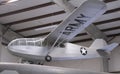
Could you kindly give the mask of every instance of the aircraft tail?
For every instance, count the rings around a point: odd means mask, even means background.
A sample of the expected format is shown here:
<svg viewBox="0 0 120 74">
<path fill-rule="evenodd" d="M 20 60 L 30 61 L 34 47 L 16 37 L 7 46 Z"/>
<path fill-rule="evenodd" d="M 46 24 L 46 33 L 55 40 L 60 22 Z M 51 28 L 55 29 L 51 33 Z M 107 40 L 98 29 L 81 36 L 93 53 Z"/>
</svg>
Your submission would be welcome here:
<svg viewBox="0 0 120 74">
<path fill-rule="evenodd" d="M 110 52 L 120 44 L 117 43 L 112 43 L 112 44 L 105 46 L 102 48 L 101 49 L 101 50 L 105 50 L 106 52 Z"/>
<path fill-rule="evenodd" d="M 96 39 L 89 48 L 100 49 L 107 45 L 106 41 L 102 39 Z"/>
<path fill-rule="evenodd" d="M 108 45 L 106 41 L 103 39 L 96 39 L 93 43 L 89 48 L 93 49 L 102 50 L 103 50 L 108 53 L 110 52 L 120 44 L 116 43 L 113 43 Z"/>
</svg>

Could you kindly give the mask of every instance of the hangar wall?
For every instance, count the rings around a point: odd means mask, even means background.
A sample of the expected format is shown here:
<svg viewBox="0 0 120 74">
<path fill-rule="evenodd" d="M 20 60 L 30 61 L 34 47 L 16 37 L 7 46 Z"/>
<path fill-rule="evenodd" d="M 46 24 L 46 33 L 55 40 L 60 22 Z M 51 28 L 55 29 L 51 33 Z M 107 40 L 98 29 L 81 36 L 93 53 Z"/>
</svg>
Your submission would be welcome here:
<svg viewBox="0 0 120 74">
<path fill-rule="evenodd" d="M 10 30 L 6 31 L 6 34 L 5 32 L 3 39 L 2 36 L 3 27 L 0 23 L 0 62 L 17 62 L 19 58 L 10 54 L 9 51 L 8 51 L 6 46 L 2 45 L 3 42 L 5 44 L 12 40 L 16 38 L 20 37 L 22 36 L 18 35 L 14 32 Z"/>
<path fill-rule="evenodd" d="M 95 59 L 81 60 L 67 61 L 54 61 L 49 63 L 45 63 L 45 65 L 56 66 L 70 68 L 75 68 L 83 70 L 96 71 L 101 72 L 99 71 L 103 71 L 103 65 L 102 60 L 100 57 L 99 59 Z M 109 61 L 109 71 L 112 72 L 116 71 L 120 71 L 120 63 L 119 65 L 120 61 L 120 52 L 119 48 L 120 50 L 120 46 L 118 47 L 114 50 L 112 51 L 112 55 L 110 56 L 111 58 Z M 19 58 L 10 54 L 7 49 L 6 46 L 0 44 L 0 61 L 3 62 L 19 62 Z M 111 42 L 110 40 L 110 43 L 115 42 L 116 42 L 120 43 L 120 38 L 119 40 L 120 36 L 115 37 Z M 79 43 L 80 45 L 91 46 L 89 45 L 93 42 L 92 41 L 88 41 L 90 42 L 86 41 L 88 42 Z"/>
<path fill-rule="evenodd" d="M 110 42 L 110 43 L 115 42 L 119 43 L 119 46 L 114 50 L 112 52 L 110 56 L 111 58 L 109 62 L 109 69 L 112 73 L 113 72 L 115 71 L 120 73 L 120 36 L 118 36 L 111 41 Z"/>
<path fill-rule="evenodd" d="M 19 58 L 15 56 L 11 55 L 7 49 L 7 47 L 0 44 L 0 62 L 18 62 L 19 60 Z"/>
</svg>

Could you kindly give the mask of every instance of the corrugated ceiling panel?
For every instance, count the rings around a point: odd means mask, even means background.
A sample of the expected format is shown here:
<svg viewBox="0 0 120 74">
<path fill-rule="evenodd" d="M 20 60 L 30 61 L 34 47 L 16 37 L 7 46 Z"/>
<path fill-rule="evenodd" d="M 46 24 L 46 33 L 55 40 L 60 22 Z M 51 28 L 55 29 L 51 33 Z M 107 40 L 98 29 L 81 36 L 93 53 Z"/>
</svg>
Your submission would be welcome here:
<svg viewBox="0 0 120 74">
<path fill-rule="evenodd" d="M 50 0 L 20 0 L 20 1 L 8 4 L 4 5 L 1 5 L 0 8 L 0 14 L 9 12 L 21 9 L 34 6 L 37 5 L 38 5 L 52 1 Z"/>
<path fill-rule="evenodd" d="M 7 23 L 11 22 L 25 19 L 33 17 L 35 17 L 43 15 L 50 13 L 57 12 L 57 11 L 61 11 L 62 9 L 56 5 L 52 5 L 50 6 L 49 6 L 38 9 L 30 11 L 24 12 L 17 14 L 4 17 L 0 18 L 0 21 L 2 21 L 2 23 Z"/>
</svg>

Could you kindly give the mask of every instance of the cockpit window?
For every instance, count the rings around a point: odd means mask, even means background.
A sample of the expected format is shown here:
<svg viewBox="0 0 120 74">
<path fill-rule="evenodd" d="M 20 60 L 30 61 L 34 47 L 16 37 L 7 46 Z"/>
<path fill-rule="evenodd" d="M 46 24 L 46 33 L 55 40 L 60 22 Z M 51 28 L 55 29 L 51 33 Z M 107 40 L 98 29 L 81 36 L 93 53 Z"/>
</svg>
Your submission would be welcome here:
<svg viewBox="0 0 120 74">
<path fill-rule="evenodd" d="M 19 39 L 13 40 L 11 44 L 11 46 L 18 45 L 22 45 L 25 46 L 23 45 L 27 46 L 25 45 L 30 46 L 42 46 L 42 41 L 44 40 L 37 38 L 21 38 Z"/>
</svg>

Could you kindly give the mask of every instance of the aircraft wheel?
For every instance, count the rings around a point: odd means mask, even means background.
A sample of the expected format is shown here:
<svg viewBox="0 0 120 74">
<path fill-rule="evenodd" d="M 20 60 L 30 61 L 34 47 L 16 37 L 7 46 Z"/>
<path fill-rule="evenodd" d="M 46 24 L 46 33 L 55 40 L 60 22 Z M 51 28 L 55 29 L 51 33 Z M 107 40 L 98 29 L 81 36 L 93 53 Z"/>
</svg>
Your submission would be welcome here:
<svg viewBox="0 0 120 74">
<path fill-rule="evenodd" d="M 52 57 L 48 55 L 45 57 L 46 62 L 47 61 L 48 62 L 52 61 Z"/>
</svg>

